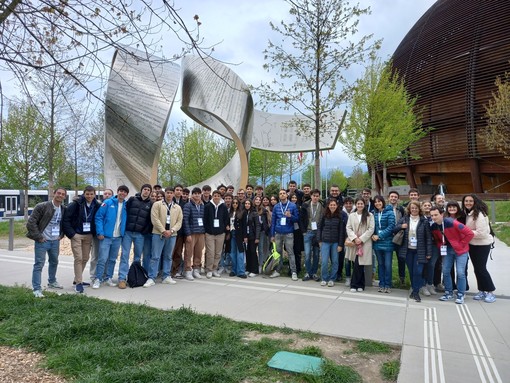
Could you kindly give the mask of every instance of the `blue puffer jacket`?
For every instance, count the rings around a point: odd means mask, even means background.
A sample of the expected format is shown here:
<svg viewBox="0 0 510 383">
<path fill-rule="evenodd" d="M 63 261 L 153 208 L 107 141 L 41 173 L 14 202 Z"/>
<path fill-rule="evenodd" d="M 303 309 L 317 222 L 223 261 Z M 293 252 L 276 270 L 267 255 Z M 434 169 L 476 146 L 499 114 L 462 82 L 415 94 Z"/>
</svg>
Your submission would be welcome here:
<svg viewBox="0 0 510 383">
<path fill-rule="evenodd" d="M 102 235 L 106 237 L 113 237 L 113 234 L 117 217 L 118 209 L 118 201 L 117 196 L 111 198 L 106 200 L 102 203 L 95 216 L 96 234 L 98 236 Z M 123 202 L 121 215 L 120 234 L 123 237 L 125 230 L 127 218 L 126 205 L 126 201 Z"/>
<path fill-rule="evenodd" d="M 393 251 L 394 245 L 392 241 L 393 237 L 393 230 L 396 224 L 395 220 L 395 216 L 391 205 L 386 205 L 382 212 L 378 211 L 379 210 L 374 211 L 375 227 L 374 235 L 376 235 L 379 237 L 378 241 L 373 242 L 373 246 L 374 250 Z"/>
<path fill-rule="evenodd" d="M 282 205 L 281 201 L 275 205 L 273 209 L 272 215 L 271 230 L 271 237 L 274 237 L 276 233 L 281 234 L 289 234 L 294 232 L 294 223 L 299 222 L 299 217 L 297 207 L 293 202 L 287 201 L 287 203 Z M 290 217 L 286 217 L 286 223 L 283 227 L 281 224 L 281 219 L 284 215 L 284 214 L 288 209 L 292 215 Z"/>
</svg>

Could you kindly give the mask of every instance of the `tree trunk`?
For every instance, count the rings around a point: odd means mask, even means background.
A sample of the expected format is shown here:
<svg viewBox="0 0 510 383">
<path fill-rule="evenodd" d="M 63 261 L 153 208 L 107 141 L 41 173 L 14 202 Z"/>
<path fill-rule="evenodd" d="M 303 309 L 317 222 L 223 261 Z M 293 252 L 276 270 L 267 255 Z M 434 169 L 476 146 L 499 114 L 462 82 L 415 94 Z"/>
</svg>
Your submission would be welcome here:
<svg viewBox="0 0 510 383">
<path fill-rule="evenodd" d="M 24 217 L 25 221 L 28 220 L 28 190 L 26 187 L 24 190 Z"/>
<path fill-rule="evenodd" d="M 388 190 L 387 170 L 387 167 L 385 163 L 383 165 L 383 196 L 387 196 Z"/>
</svg>

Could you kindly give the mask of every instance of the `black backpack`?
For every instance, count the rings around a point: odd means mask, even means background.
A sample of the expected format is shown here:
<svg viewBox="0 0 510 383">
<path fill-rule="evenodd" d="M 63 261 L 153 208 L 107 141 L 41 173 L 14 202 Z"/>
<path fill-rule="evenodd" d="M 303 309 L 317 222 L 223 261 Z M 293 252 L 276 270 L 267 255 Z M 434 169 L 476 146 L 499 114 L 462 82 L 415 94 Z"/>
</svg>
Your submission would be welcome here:
<svg viewBox="0 0 510 383">
<path fill-rule="evenodd" d="M 131 265 L 128 272 L 127 279 L 127 284 L 132 288 L 143 286 L 147 282 L 148 278 L 147 272 L 143 267 L 139 261 L 134 261 Z"/>
</svg>

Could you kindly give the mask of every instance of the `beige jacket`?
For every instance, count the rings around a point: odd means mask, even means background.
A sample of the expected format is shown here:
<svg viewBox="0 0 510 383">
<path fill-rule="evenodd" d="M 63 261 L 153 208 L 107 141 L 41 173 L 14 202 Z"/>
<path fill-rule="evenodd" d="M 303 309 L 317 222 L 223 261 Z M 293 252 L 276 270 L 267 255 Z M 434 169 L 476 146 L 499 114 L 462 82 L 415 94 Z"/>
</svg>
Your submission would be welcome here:
<svg viewBox="0 0 510 383">
<path fill-rule="evenodd" d="M 484 214 L 480 212 L 476 220 L 473 217 L 473 210 L 466 216 L 466 226 L 472 230 L 475 235 L 469 243 L 471 245 L 491 245 L 494 241 L 493 237 L 490 235 L 489 220 L 488 216 L 484 215 Z"/>
<path fill-rule="evenodd" d="M 165 229 L 167 214 L 167 205 L 162 201 L 158 201 L 153 204 L 151 211 L 151 221 L 153 225 L 153 229 L 152 233 L 161 235 Z M 181 207 L 177 203 L 172 203 L 170 210 L 170 229 L 173 230 L 172 236 L 176 236 L 178 230 L 182 227 L 183 216 Z"/>
<path fill-rule="evenodd" d="M 357 237 L 363 242 L 363 256 L 358 258 L 359 265 L 372 265 L 372 241 L 371 237 L 375 228 L 375 222 L 373 214 L 369 212 L 369 216 L 367 220 L 367 225 L 362 226 L 358 219 L 356 211 L 349 215 L 346 227 L 346 231 L 348 239 L 354 242 Z M 356 247 L 351 247 L 345 246 L 345 255 L 348 260 L 355 261 L 356 255 Z"/>
</svg>

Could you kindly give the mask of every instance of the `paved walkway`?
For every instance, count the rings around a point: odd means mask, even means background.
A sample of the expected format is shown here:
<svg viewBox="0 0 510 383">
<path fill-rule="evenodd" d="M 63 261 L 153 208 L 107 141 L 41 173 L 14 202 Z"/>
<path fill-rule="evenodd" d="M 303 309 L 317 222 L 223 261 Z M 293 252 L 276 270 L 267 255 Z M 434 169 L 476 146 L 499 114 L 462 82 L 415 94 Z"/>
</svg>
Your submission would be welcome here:
<svg viewBox="0 0 510 383">
<path fill-rule="evenodd" d="M 497 287 L 497 302 L 489 304 L 472 300 L 472 294 L 468 296 L 464 305 L 438 301 L 436 297 L 424 297 L 420 304 L 409 300 L 407 291 L 395 289 L 391 294 L 381 294 L 373 287 L 362 293 L 352 293 L 342 284 L 332 288 L 322 287 L 312 281 L 294 282 L 284 276 L 275 280 L 259 277 L 245 280 L 227 277 L 191 281 L 179 281 L 174 285 L 157 285 L 148 289 L 141 288 L 121 290 L 117 288 L 103 287 L 98 290 L 87 289 L 85 294 L 119 302 L 143 303 L 164 309 L 177 308 L 183 306 L 194 308 L 197 312 L 222 315 L 233 319 L 310 331 L 333 336 L 371 339 L 403 346 L 401 370 L 398 381 L 402 383 L 417 382 L 433 383 L 454 382 L 472 383 L 485 382 L 510 382 L 510 266 L 510 248 L 498 241 L 488 266 Z M 33 253 L 25 251 L 9 251 L 0 249 L 0 282 L 6 285 L 30 285 Z M 66 286 L 64 291 L 72 293 L 73 270 L 71 257 L 61 257 L 57 275 L 60 283 Z M 471 271 L 468 280 L 473 289 L 477 289 L 474 275 Z M 46 278 L 47 266 L 42 279 Z"/>
</svg>

